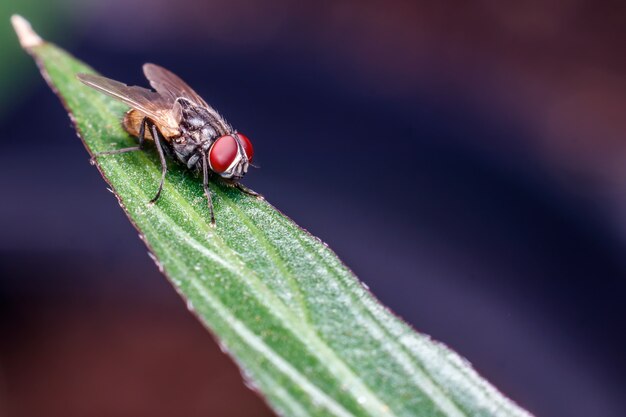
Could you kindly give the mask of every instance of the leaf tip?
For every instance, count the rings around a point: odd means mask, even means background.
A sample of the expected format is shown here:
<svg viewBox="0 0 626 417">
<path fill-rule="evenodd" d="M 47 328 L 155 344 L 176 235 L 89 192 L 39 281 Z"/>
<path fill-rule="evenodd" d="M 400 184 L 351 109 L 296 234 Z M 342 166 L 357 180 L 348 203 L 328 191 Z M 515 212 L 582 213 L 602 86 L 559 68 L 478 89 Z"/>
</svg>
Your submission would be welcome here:
<svg viewBox="0 0 626 417">
<path fill-rule="evenodd" d="M 44 42 L 40 36 L 33 30 L 31 24 L 24 18 L 19 15 L 15 14 L 11 16 L 11 22 L 14 29 L 18 37 L 20 43 L 23 48 L 27 50 L 40 45 Z"/>
</svg>

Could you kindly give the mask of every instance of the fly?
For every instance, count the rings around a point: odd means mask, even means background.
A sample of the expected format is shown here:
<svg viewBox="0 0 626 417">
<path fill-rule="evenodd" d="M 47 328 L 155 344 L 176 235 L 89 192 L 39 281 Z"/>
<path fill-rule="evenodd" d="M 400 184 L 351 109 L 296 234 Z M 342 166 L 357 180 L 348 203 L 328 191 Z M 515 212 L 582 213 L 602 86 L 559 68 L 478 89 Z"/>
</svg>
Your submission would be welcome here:
<svg viewBox="0 0 626 417">
<path fill-rule="evenodd" d="M 203 187 L 207 200 L 210 213 L 211 225 L 215 226 L 215 218 L 209 186 L 209 176 L 214 175 L 223 181 L 236 187 L 246 193 L 257 197 L 261 196 L 238 182 L 246 173 L 251 164 L 254 152 L 252 144 L 246 136 L 233 129 L 218 112 L 209 105 L 179 77 L 162 67 L 149 63 L 143 65 L 143 71 L 154 91 L 136 86 L 130 86 L 105 77 L 89 74 L 77 74 L 78 79 L 85 84 L 132 107 L 124 116 L 123 127 L 130 134 L 137 137 L 139 141 L 137 146 L 97 153 L 95 157 L 142 150 L 147 140 L 154 141 L 160 160 L 162 171 L 161 180 L 156 194 L 149 202 L 155 203 L 161 195 L 167 171 L 166 154 L 177 159 L 190 169 L 203 171 Z"/>
</svg>

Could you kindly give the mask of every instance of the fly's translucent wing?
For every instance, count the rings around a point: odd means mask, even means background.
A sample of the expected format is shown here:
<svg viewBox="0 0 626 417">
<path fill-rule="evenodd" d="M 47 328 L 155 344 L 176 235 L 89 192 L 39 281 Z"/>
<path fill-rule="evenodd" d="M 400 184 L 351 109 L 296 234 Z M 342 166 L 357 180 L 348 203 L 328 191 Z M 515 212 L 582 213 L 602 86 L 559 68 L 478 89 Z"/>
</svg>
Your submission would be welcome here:
<svg viewBox="0 0 626 417">
<path fill-rule="evenodd" d="M 177 98 L 182 97 L 201 107 L 211 108 L 193 89 L 180 78 L 168 70 L 155 64 L 148 63 L 143 65 L 143 70 L 146 77 L 150 82 L 151 86 L 160 94 L 168 99 L 175 101 Z"/>
<path fill-rule="evenodd" d="M 77 74 L 78 79 L 85 84 L 126 104 L 151 118 L 156 124 L 176 128 L 176 122 L 173 118 L 172 109 L 174 105 L 174 101 L 156 92 L 137 86 L 129 86 L 123 83 L 101 76 L 90 74 Z"/>
</svg>

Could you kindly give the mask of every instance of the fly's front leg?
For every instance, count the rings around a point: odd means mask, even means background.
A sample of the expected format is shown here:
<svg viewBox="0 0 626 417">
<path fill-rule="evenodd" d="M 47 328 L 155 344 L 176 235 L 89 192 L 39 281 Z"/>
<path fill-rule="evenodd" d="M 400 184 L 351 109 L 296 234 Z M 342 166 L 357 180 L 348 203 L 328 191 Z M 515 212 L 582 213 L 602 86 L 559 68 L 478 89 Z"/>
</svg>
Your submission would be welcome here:
<svg viewBox="0 0 626 417">
<path fill-rule="evenodd" d="M 216 224 L 214 213 L 214 211 L 211 194 L 210 195 L 209 183 L 208 179 L 209 179 L 207 163 L 207 159 L 204 154 L 202 157 L 203 181 L 203 186 L 204 192 L 207 198 L 208 205 L 210 213 L 210 223 L 213 228 Z"/>
<path fill-rule="evenodd" d="M 245 193 L 259 199 L 263 199 L 263 196 L 260 194 L 250 189 L 242 184 L 238 182 L 236 184 L 235 182 L 235 187 Z"/>
<path fill-rule="evenodd" d="M 141 122 L 139 134 L 138 139 L 139 137 L 139 142 L 138 146 L 123 148 L 115 150 L 100 152 L 95 153 L 93 157 L 92 157 L 90 161 L 92 164 L 95 163 L 95 159 L 101 156 L 118 154 L 135 151 L 142 150 L 145 143 L 145 128 L 148 122 L 148 120 L 145 116 Z"/>
<path fill-rule="evenodd" d="M 155 203 L 158 199 L 162 191 L 167 171 L 167 166 L 163 149 L 161 142 L 161 135 L 157 127 L 154 123 L 150 122 L 150 126 L 152 134 L 159 156 L 161 164 L 162 172 L 161 179 L 158 190 L 155 196 L 150 201 L 150 203 Z"/>
</svg>

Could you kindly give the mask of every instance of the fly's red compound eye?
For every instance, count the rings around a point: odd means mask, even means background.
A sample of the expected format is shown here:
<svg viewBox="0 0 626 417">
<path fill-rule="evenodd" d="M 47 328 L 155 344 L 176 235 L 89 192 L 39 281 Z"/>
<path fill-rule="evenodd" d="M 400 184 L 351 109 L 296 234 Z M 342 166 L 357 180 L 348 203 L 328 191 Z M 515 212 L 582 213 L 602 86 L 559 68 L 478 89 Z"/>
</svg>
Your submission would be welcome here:
<svg viewBox="0 0 626 417">
<path fill-rule="evenodd" d="M 254 150 L 252 145 L 249 139 L 244 135 L 240 133 L 237 133 L 237 134 L 241 140 L 241 144 L 247 157 L 249 161 L 253 161 L 252 160 L 254 154 Z"/>
<path fill-rule="evenodd" d="M 235 159 L 238 153 L 238 146 L 233 136 L 229 135 L 225 135 L 217 139 L 209 151 L 209 162 L 212 170 L 218 174 L 225 172 Z"/>
</svg>

